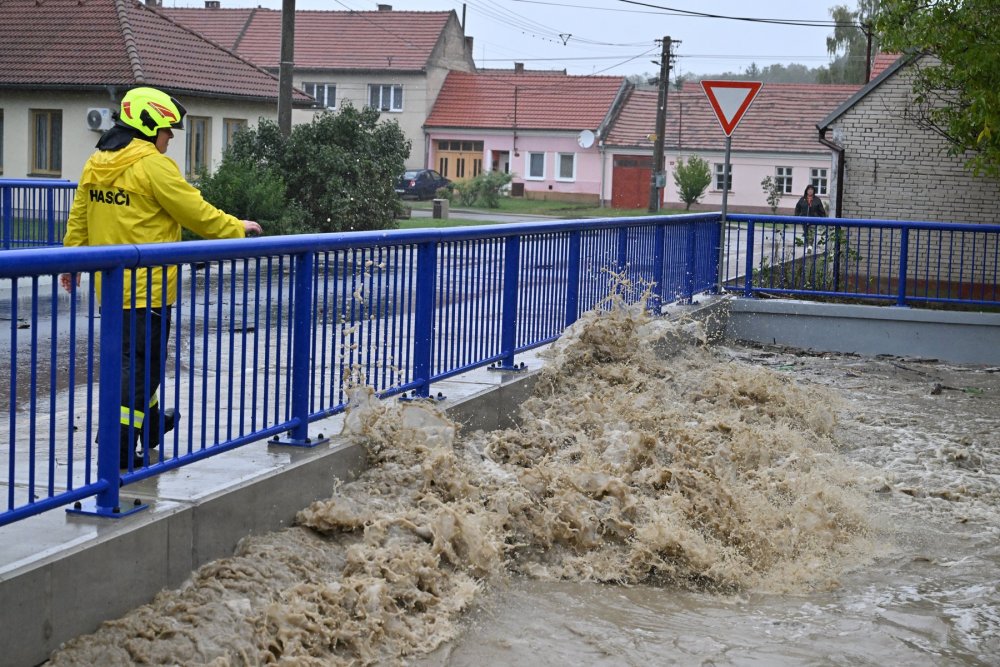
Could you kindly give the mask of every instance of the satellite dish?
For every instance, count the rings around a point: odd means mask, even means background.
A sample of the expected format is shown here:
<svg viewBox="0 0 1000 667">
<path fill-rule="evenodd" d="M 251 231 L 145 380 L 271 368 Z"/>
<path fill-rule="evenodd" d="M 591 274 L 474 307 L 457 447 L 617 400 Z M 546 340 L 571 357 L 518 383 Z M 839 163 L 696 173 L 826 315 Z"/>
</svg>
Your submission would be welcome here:
<svg viewBox="0 0 1000 667">
<path fill-rule="evenodd" d="M 589 130 L 582 130 L 579 134 L 577 140 L 579 146 L 583 148 L 590 148 L 594 143 L 596 138 L 594 132 Z"/>
</svg>

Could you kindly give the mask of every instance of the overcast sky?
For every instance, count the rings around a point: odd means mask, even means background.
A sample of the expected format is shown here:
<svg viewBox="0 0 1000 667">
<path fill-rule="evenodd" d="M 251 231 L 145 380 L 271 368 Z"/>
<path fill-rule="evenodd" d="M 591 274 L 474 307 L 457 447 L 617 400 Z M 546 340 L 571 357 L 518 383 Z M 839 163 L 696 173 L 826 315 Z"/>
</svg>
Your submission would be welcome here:
<svg viewBox="0 0 1000 667">
<path fill-rule="evenodd" d="M 839 3 L 854 8 L 854 0 L 767 0 L 755 2 L 744 0 L 641 0 L 381 0 L 396 10 L 446 11 L 454 8 L 460 20 L 465 15 L 466 34 L 474 37 L 474 57 L 479 67 L 511 68 L 513 62 L 523 62 L 529 69 L 565 69 L 572 74 L 618 74 L 655 73 L 660 50 L 658 40 L 667 35 L 675 41 L 673 78 L 680 73 L 705 74 L 742 71 L 754 61 L 760 68 L 775 63 L 799 63 L 813 68 L 829 63 L 824 40 L 833 32 L 829 9 Z M 379 3 L 375 0 L 296 0 L 296 9 L 351 10 L 374 11 Z M 220 0 L 223 7 L 261 7 L 281 9 L 283 0 Z M 164 6 L 204 6 L 201 0 L 163 0 Z M 719 17 L 735 17 L 809 23 L 814 25 L 775 24 Z M 718 17 L 690 15 L 685 12 L 714 14 Z"/>
</svg>

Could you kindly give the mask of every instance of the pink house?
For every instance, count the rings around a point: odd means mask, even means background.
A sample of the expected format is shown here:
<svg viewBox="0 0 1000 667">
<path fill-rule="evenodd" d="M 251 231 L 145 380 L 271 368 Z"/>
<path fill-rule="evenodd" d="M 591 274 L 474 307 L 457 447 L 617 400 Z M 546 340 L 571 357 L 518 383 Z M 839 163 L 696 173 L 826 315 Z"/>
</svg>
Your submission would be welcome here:
<svg viewBox="0 0 1000 667">
<path fill-rule="evenodd" d="M 424 126 L 428 157 L 427 165 L 456 182 L 474 177 L 484 170 L 501 170 L 513 175 L 511 195 L 531 198 L 597 202 L 604 184 L 600 144 L 630 87 L 625 78 L 608 76 L 574 76 L 563 73 L 525 71 L 519 64 L 513 71 L 489 70 L 475 74 L 455 71 L 449 73 Z"/>
<path fill-rule="evenodd" d="M 833 193 L 835 176 L 830 147 L 820 143 L 817 125 L 824 117 L 858 91 L 858 85 L 778 84 L 765 83 L 733 134 L 728 202 L 731 211 L 771 212 L 760 182 L 768 175 L 780 185 L 782 192 L 778 213 L 790 213 L 807 185 L 812 184 L 825 203 Z M 618 208 L 642 208 L 648 205 L 653 158 L 658 92 L 654 89 L 635 89 L 630 91 L 623 107 L 602 139 L 601 148 L 605 155 L 602 198 Z M 673 179 L 678 161 L 696 155 L 707 161 L 712 173 L 712 180 L 703 198 L 692 210 L 718 210 L 721 206 L 724 183 L 725 134 L 700 85 L 688 82 L 679 90 L 672 88 L 668 90 L 665 141 L 665 186 L 662 193 L 662 204 L 672 208 L 683 206 Z"/>
</svg>

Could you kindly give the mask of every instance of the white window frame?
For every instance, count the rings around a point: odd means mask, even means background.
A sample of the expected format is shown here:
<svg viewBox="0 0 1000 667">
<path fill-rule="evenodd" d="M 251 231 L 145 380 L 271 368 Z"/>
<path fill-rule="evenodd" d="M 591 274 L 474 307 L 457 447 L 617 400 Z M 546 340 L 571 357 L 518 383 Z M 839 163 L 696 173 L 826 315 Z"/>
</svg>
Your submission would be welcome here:
<svg viewBox="0 0 1000 667">
<path fill-rule="evenodd" d="M 810 172 L 810 183 L 814 188 L 816 195 L 828 195 L 828 169 L 824 168 L 812 168 Z"/>
<path fill-rule="evenodd" d="M 713 183 L 714 191 L 722 192 L 725 189 L 722 186 L 725 175 L 725 163 L 714 163 Z M 728 191 L 732 193 L 733 189 L 732 185 L 733 179 L 733 169 L 731 164 L 729 165 L 728 182 Z"/>
<path fill-rule="evenodd" d="M 403 111 L 403 88 L 402 84 L 368 84 L 368 94 L 369 106 L 383 112 L 390 112 L 397 113 Z M 377 93 L 378 104 L 373 104 Z"/>
<path fill-rule="evenodd" d="M 525 180 L 531 180 L 538 181 L 546 179 L 546 152 L 525 152 L 525 167 L 524 171 L 525 175 Z M 533 174 L 531 170 L 532 162 L 532 156 L 541 156 L 541 163 L 542 169 L 540 175 Z"/>
<path fill-rule="evenodd" d="M 577 153 L 569 153 L 557 152 L 555 158 L 555 181 L 572 182 L 576 180 Z M 567 176 L 562 173 L 563 161 L 562 160 L 567 157 L 571 158 L 572 162 L 571 167 L 571 173 Z"/>
<path fill-rule="evenodd" d="M 315 98 L 318 106 L 328 109 L 336 109 L 336 84 L 330 83 L 304 82 L 302 86 L 303 91 Z"/>
<path fill-rule="evenodd" d="M 775 181 L 779 186 L 783 194 L 793 194 L 793 168 L 786 166 L 775 166 Z"/>
</svg>

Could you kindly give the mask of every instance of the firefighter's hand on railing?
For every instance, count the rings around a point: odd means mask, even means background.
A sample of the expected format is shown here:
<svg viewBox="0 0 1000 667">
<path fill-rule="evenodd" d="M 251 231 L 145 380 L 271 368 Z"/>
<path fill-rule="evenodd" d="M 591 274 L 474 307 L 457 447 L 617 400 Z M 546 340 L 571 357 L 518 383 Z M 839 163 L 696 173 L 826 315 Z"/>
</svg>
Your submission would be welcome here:
<svg viewBox="0 0 1000 667">
<path fill-rule="evenodd" d="M 68 292 L 72 292 L 72 282 L 75 278 L 76 287 L 80 285 L 80 275 L 78 274 L 63 273 L 59 275 L 59 280 L 62 287 Z"/>
<path fill-rule="evenodd" d="M 262 234 L 262 228 L 257 222 L 249 220 L 242 220 L 244 228 L 245 234 L 248 237 L 254 236 L 258 236 Z"/>
</svg>

